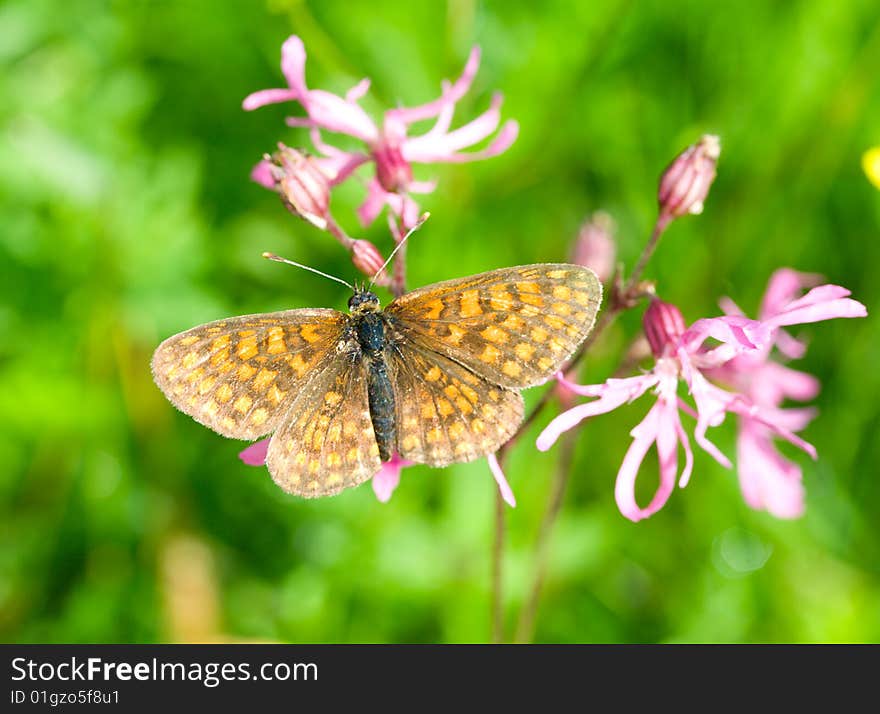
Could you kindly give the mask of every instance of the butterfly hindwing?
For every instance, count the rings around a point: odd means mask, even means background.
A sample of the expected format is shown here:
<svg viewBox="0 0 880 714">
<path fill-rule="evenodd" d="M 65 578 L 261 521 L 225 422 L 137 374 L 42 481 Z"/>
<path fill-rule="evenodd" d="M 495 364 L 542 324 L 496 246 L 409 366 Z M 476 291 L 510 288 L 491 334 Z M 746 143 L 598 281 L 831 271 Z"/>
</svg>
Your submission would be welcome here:
<svg viewBox="0 0 880 714">
<path fill-rule="evenodd" d="M 464 278 L 439 283 L 407 293 L 390 303 L 385 312 L 402 333 L 420 338 L 431 350 L 445 355 L 495 384 L 514 389 L 520 389 L 545 382 L 560 368 L 592 329 L 601 299 L 601 284 L 590 269 L 570 264 L 538 264 L 496 270 Z"/>
<path fill-rule="evenodd" d="M 395 335 L 390 339 L 394 347 L 388 354 L 397 402 L 397 451 L 403 458 L 437 467 L 460 461 L 470 461 L 495 451 L 512 436 L 523 416 L 523 400 L 519 393 L 492 383 L 442 354 L 426 349 L 418 336 Z"/>
<path fill-rule="evenodd" d="M 332 495 L 346 488 L 358 485 L 373 476 L 382 466 L 369 411 L 366 371 L 366 363 L 351 353 L 343 352 L 327 360 L 299 390 L 287 414 L 271 439 L 268 450 L 267 464 L 274 481 L 287 492 L 306 497 Z"/>
<path fill-rule="evenodd" d="M 155 382 L 176 407 L 202 424 L 227 437 L 241 439 L 253 439 L 271 432 L 276 427 L 292 401 L 297 387 L 306 380 L 336 345 L 347 317 L 332 309 L 302 309 L 237 317 L 205 324 L 168 338 L 155 351 L 151 365 Z"/>
</svg>

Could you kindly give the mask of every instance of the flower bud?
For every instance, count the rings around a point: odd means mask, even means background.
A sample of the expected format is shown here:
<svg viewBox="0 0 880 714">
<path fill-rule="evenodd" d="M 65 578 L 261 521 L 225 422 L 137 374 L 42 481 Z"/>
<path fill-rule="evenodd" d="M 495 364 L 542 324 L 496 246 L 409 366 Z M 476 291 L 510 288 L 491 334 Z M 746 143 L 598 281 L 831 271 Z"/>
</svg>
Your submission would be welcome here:
<svg viewBox="0 0 880 714">
<path fill-rule="evenodd" d="M 616 243 L 613 236 L 615 227 L 610 215 L 602 211 L 597 211 L 586 221 L 581 225 L 572 253 L 572 262 L 592 269 L 596 274 L 601 282 L 606 283 L 610 280 L 614 272 L 616 256 Z"/>
<path fill-rule="evenodd" d="M 354 240 L 351 247 L 352 255 L 352 262 L 362 273 L 371 278 L 381 270 L 382 270 L 375 282 L 380 285 L 387 285 L 389 281 L 388 275 L 383 268 L 385 261 L 378 249 L 369 240 Z"/>
<path fill-rule="evenodd" d="M 703 203 L 716 174 L 716 165 L 720 152 L 720 141 L 717 136 L 705 134 L 698 143 L 687 148 L 669 165 L 661 178 L 658 196 L 660 211 L 660 220 L 666 222 L 674 218 L 688 214 L 700 214 L 703 209 Z"/>
<path fill-rule="evenodd" d="M 378 182 L 384 190 L 390 193 L 395 193 L 405 190 L 413 179 L 412 166 L 404 159 L 399 144 L 383 141 L 374 148 L 373 157 L 376 163 L 376 174 Z"/>
<path fill-rule="evenodd" d="M 645 334 L 655 357 L 660 358 L 671 354 L 680 338 L 684 334 L 686 327 L 683 317 L 679 309 L 675 306 L 654 298 L 643 316 L 643 326 Z"/>
<path fill-rule="evenodd" d="M 272 155 L 271 171 L 282 200 L 290 211 L 323 230 L 327 229 L 327 220 L 329 213 L 330 189 L 329 177 L 323 171 L 315 158 L 302 151 L 296 150 L 279 143 L 279 151 Z"/>
</svg>

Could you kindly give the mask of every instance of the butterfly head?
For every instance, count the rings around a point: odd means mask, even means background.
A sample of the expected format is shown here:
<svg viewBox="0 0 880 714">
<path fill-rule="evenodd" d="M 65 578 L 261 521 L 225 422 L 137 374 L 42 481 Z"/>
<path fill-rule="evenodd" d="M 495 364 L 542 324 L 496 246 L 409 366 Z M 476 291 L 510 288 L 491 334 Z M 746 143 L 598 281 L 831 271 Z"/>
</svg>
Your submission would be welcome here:
<svg viewBox="0 0 880 714">
<path fill-rule="evenodd" d="M 349 311 L 353 314 L 362 314 L 368 312 L 377 312 L 381 309 L 378 297 L 373 293 L 364 289 L 357 289 L 348 302 Z"/>
</svg>

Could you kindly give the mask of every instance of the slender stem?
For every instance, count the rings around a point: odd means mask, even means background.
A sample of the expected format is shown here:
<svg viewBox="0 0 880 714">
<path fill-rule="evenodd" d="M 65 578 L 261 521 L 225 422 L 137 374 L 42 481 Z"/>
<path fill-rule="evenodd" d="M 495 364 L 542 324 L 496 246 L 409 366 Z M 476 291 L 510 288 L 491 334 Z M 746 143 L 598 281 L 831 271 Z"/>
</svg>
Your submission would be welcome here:
<svg viewBox="0 0 880 714">
<path fill-rule="evenodd" d="M 661 214 L 656 223 L 649 239 L 639 258 L 637 263 L 630 276 L 627 282 L 627 287 L 624 291 L 624 294 L 632 289 L 638 282 L 645 267 L 652 256 L 655 250 L 660 238 L 670 222 L 670 217 Z"/>
<path fill-rule="evenodd" d="M 326 218 L 327 224 L 327 231 L 337 239 L 347 250 L 351 250 L 352 247 L 355 241 L 345 233 L 344 229 L 328 214 Z"/>
<path fill-rule="evenodd" d="M 571 472 L 575 448 L 574 431 L 563 434 L 560 455 L 546 508 L 539 529 L 535 545 L 535 564 L 528 596 L 519 616 L 515 637 L 515 642 L 522 643 L 531 641 L 534 633 L 535 620 L 542 588 L 546 575 L 549 558 L 551 537 L 553 526 L 560 511 Z"/>
<path fill-rule="evenodd" d="M 492 642 L 497 644 L 503 642 L 504 636 L 503 597 L 503 556 L 505 533 L 505 504 L 499 490 L 495 489 L 495 515 L 494 522 L 495 526 L 492 559 L 491 577 L 492 587 Z"/>
</svg>

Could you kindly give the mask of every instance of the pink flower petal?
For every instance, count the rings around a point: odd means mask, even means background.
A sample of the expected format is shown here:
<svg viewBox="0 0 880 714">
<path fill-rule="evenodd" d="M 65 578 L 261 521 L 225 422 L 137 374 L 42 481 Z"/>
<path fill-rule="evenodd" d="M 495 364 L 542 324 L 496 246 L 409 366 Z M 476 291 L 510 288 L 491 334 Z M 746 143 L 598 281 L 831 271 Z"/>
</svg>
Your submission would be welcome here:
<svg viewBox="0 0 880 714">
<path fill-rule="evenodd" d="M 404 144 L 403 149 L 404 156 L 407 160 L 419 163 L 462 163 L 480 160 L 501 154 L 509 148 L 517 138 L 519 130 L 519 124 L 513 120 L 508 120 L 501 129 L 488 147 L 480 151 L 464 153 L 447 153 L 441 142 L 433 146 L 423 147 L 417 152 L 410 151 L 410 141 Z"/>
<path fill-rule="evenodd" d="M 689 354 L 695 354 L 698 348 L 705 340 L 712 338 L 722 343 L 728 349 L 715 348 L 703 355 L 717 355 L 712 361 L 718 363 L 729 360 L 735 355 L 747 350 L 755 350 L 761 344 L 769 343 L 770 335 L 769 330 L 765 328 L 757 321 L 737 316 L 723 316 L 715 318 L 706 318 L 698 320 L 686 330 L 680 339 L 680 343 Z M 725 358 L 721 355 L 730 355 Z"/>
<path fill-rule="evenodd" d="M 788 441 L 808 454 L 816 461 L 817 453 L 815 447 L 810 443 L 802 439 L 783 425 L 784 420 L 781 415 L 785 410 L 762 410 L 756 405 L 749 405 L 744 398 L 738 398 L 727 406 L 728 411 L 737 414 L 746 420 L 753 421 L 766 427 L 775 435 Z"/>
<path fill-rule="evenodd" d="M 845 318 L 864 317 L 868 314 L 866 307 L 858 301 L 848 298 L 850 291 L 842 287 L 834 285 L 824 285 L 812 289 L 801 298 L 790 303 L 779 312 L 763 322 L 770 327 L 809 323 L 836 318 Z"/>
<path fill-rule="evenodd" d="M 678 432 L 679 420 L 675 401 L 669 402 L 661 398 L 658 402 L 658 409 L 656 443 L 660 477 L 660 483 L 657 492 L 648 507 L 649 511 L 656 501 L 658 510 L 668 499 L 675 486 L 678 474 L 678 447 L 679 443 Z"/>
<path fill-rule="evenodd" d="M 462 74 L 459 79 L 444 92 L 439 99 L 422 105 L 410 108 L 396 108 L 385 114 L 393 120 L 408 124 L 439 115 L 447 105 L 457 103 L 469 89 L 479 66 L 480 58 L 480 48 L 476 45 L 471 51 Z"/>
<path fill-rule="evenodd" d="M 281 53 L 281 69 L 290 88 L 301 101 L 307 95 L 308 91 L 305 81 L 305 72 L 306 52 L 302 41 L 297 35 L 292 35 L 283 43 Z"/>
<path fill-rule="evenodd" d="M 817 274 L 799 272 L 789 268 L 782 268 L 775 271 L 771 276 L 758 313 L 762 320 L 777 314 L 789 303 L 796 298 L 804 289 L 818 285 L 821 281 L 821 276 Z"/>
<path fill-rule="evenodd" d="M 693 468 L 693 452 L 687 435 L 682 426 L 677 410 L 674 412 L 675 420 L 675 425 L 676 433 L 684 451 L 685 455 L 685 466 L 679 479 L 679 487 L 683 488 L 688 484 Z"/>
<path fill-rule="evenodd" d="M 429 181 L 410 181 L 407 186 L 407 190 L 409 193 L 422 194 L 428 194 L 434 192 L 437 186 L 437 180 L 431 180 Z"/>
<path fill-rule="evenodd" d="M 251 93 L 242 101 L 242 108 L 247 111 L 251 111 L 266 105 L 285 102 L 297 99 L 297 94 L 289 89 L 267 89 Z"/>
<path fill-rule="evenodd" d="M 561 385 L 569 391 L 579 395 L 585 396 L 596 397 L 600 396 L 606 388 L 606 384 L 584 385 L 580 385 L 570 380 L 562 371 L 559 371 L 553 376 Z"/>
<path fill-rule="evenodd" d="M 746 425 L 741 428 L 737 444 L 737 468 L 740 485 L 744 499 L 750 507 L 767 511 L 778 518 L 795 518 L 801 516 L 804 510 L 804 492 L 800 467 L 784 458 L 774 447 L 768 430 L 755 425 Z"/>
<path fill-rule="evenodd" d="M 491 472 L 496 482 L 503 499 L 509 506 L 516 507 L 516 501 L 513 493 L 497 459 L 497 455 L 493 453 L 487 456 L 488 464 Z"/>
<path fill-rule="evenodd" d="M 608 412 L 640 396 L 657 383 L 659 378 L 652 373 L 625 379 L 609 379 L 601 387 L 601 396 L 595 401 L 579 405 L 563 412 L 550 422 L 536 439 L 536 447 L 541 451 L 547 451 L 561 435 L 589 417 Z"/>
<path fill-rule="evenodd" d="M 795 338 L 786 331 L 780 328 L 776 333 L 776 346 L 783 355 L 790 359 L 800 359 L 806 354 L 806 345 L 802 341 Z"/>
<path fill-rule="evenodd" d="M 272 169 L 272 163 L 263 159 L 255 165 L 250 174 L 250 178 L 257 183 L 273 191 L 276 187 L 276 183 Z"/>
<path fill-rule="evenodd" d="M 489 109 L 481 115 L 459 128 L 451 132 L 443 133 L 436 132 L 437 126 L 425 135 L 408 139 L 403 148 L 404 156 L 409 160 L 417 160 L 424 161 L 424 158 L 412 158 L 417 157 L 445 156 L 467 147 L 472 146 L 492 134 L 498 126 L 500 119 L 500 106 L 502 102 L 502 96 L 499 92 L 493 96 Z"/>
<path fill-rule="evenodd" d="M 640 508 L 635 499 L 635 481 L 642 463 L 649 449 L 658 437 L 663 407 L 659 401 L 651 409 L 641 423 L 632 430 L 633 441 L 626 453 L 616 478 L 615 489 L 615 498 L 619 509 L 625 517 L 635 522 L 651 516 L 664 505 L 674 487 L 674 476 L 671 482 L 662 478 L 658 489 L 647 508 Z"/>
<path fill-rule="evenodd" d="M 719 299 L 719 305 L 725 315 L 732 316 L 740 316 L 745 317 L 745 312 L 730 298 L 725 296 Z"/>
<path fill-rule="evenodd" d="M 372 119 L 356 104 L 347 102 L 339 96 L 323 90 L 311 90 L 308 94 L 307 103 L 303 102 L 311 120 L 324 129 L 353 136 L 367 143 L 374 143 L 378 138 L 379 134 L 378 129 Z"/>
<path fill-rule="evenodd" d="M 395 200 L 397 197 L 393 193 L 389 199 L 389 204 L 394 212 L 400 215 L 404 230 L 409 230 L 415 227 L 420 218 L 420 212 L 419 205 L 406 194 L 400 195 L 400 208 Z"/>
<path fill-rule="evenodd" d="M 369 89 L 371 83 L 369 78 L 364 78 L 353 87 L 346 93 L 345 98 L 346 102 L 355 103 L 365 95 Z"/>
<path fill-rule="evenodd" d="M 755 373 L 753 381 L 754 388 L 750 392 L 757 397 L 763 393 L 778 394 L 778 398 L 771 401 L 772 406 L 777 406 L 785 397 L 799 401 L 808 401 L 816 397 L 820 390 L 820 381 L 812 375 L 772 362 L 767 362 Z M 766 404 L 763 400 L 758 403 Z"/>
<path fill-rule="evenodd" d="M 382 464 L 380 469 L 372 478 L 372 487 L 378 500 L 383 503 L 388 502 L 399 483 L 402 469 L 407 466 L 411 465 L 413 462 L 401 458 L 395 453 L 389 461 Z"/>
<path fill-rule="evenodd" d="M 697 424 L 694 431 L 694 436 L 697 443 L 719 463 L 727 468 L 733 467 L 730 460 L 705 436 L 709 427 L 720 425 L 724 420 L 726 411 L 730 410 L 730 404 L 737 399 L 741 399 L 740 395 L 733 394 L 710 384 L 697 369 L 690 368 L 685 370 L 685 377 L 697 406 Z"/>
<path fill-rule="evenodd" d="M 365 227 L 370 225 L 381 212 L 386 202 L 388 194 L 379 184 L 377 179 L 373 178 L 367 183 L 367 196 L 362 204 L 358 207 L 357 212 L 361 225 Z"/>
<path fill-rule="evenodd" d="M 261 466 L 265 465 L 270 438 L 267 438 L 254 443 L 239 453 L 239 458 L 246 464 L 252 466 Z"/>
</svg>

